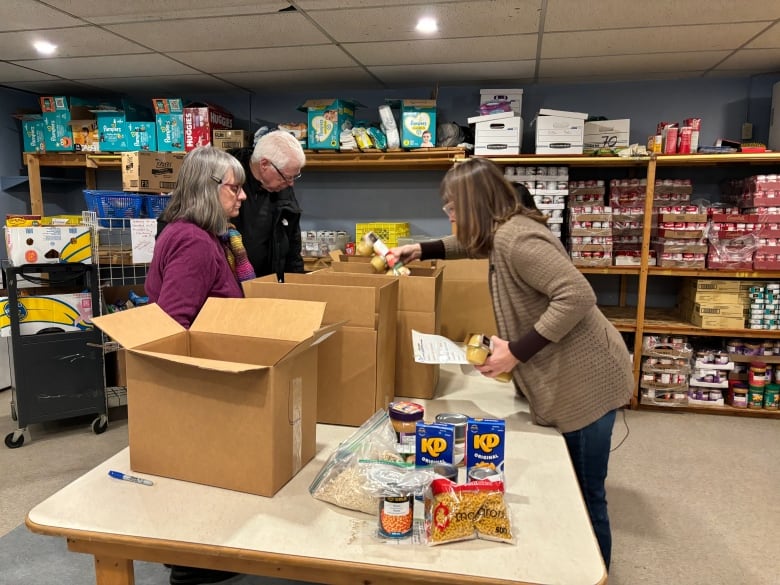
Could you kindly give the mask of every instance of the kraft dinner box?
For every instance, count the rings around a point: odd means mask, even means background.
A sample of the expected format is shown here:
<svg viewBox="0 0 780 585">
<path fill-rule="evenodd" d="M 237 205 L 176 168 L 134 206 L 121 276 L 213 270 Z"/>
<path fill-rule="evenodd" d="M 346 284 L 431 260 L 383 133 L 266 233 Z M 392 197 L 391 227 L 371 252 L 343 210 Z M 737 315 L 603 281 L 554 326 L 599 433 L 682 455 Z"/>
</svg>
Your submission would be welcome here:
<svg viewBox="0 0 780 585">
<path fill-rule="evenodd" d="M 274 496 L 316 453 L 317 345 L 338 327 L 321 327 L 326 303 L 270 299 L 243 299 L 209 298 L 188 331 L 154 304 L 93 318 L 93 323 L 126 349 L 130 463 L 131 470 L 264 496 Z"/>
</svg>

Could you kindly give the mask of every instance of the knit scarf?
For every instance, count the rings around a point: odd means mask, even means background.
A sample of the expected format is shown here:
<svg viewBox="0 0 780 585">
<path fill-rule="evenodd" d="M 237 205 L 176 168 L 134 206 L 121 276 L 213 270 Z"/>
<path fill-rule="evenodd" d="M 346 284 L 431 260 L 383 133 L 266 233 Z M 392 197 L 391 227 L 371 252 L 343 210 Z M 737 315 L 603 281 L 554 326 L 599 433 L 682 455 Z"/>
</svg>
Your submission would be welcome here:
<svg viewBox="0 0 780 585">
<path fill-rule="evenodd" d="M 240 283 L 247 280 L 255 278 L 255 274 L 252 266 L 248 259 L 247 253 L 244 247 L 241 235 L 233 224 L 228 224 L 228 229 L 227 233 L 220 236 L 220 240 L 224 249 L 227 261 L 238 282 Z"/>
</svg>

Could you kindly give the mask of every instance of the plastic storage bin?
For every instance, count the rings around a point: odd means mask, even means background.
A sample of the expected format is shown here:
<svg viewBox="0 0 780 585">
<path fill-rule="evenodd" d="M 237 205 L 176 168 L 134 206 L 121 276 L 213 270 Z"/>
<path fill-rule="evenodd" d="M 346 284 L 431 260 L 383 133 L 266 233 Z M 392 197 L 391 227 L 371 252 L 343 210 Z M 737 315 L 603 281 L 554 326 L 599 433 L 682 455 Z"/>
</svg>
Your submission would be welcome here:
<svg viewBox="0 0 780 585">
<path fill-rule="evenodd" d="M 145 217 L 157 219 L 167 206 L 170 200 L 170 195 L 143 195 L 143 206 Z"/>
<path fill-rule="evenodd" d="M 100 225 L 104 227 L 129 227 L 128 219 L 140 218 L 143 199 L 141 195 L 119 191 L 91 190 L 84 190 L 85 199 L 89 211 L 95 212 L 100 221 Z"/>
</svg>

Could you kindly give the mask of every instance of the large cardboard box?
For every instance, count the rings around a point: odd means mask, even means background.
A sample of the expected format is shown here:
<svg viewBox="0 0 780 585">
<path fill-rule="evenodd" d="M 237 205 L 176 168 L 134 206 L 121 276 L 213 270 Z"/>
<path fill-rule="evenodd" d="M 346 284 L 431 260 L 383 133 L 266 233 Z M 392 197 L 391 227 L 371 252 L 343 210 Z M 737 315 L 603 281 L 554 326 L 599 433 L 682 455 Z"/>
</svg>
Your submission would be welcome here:
<svg viewBox="0 0 780 585">
<path fill-rule="evenodd" d="M 524 90 L 517 88 L 509 89 L 480 89 L 480 105 L 488 103 L 504 101 L 509 102 L 512 111 L 518 116 L 522 116 L 522 101 Z"/>
<path fill-rule="evenodd" d="M 583 113 L 541 109 L 535 122 L 536 126 L 536 154 L 583 154 L 584 130 L 585 121 L 587 114 Z"/>
<path fill-rule="evenodd" d="M 23 296 L 18 299 L 19 326 L 21 335 L 34 335 L 45 329 L 57 329 L 64 332 L 73 332 L 89 330 L 93 329 L 92 320 L 93 316 L 92 297 L 91 293 L 69 293 L 65 294 L 44 294 L 33 296 Z M 1 297 L 0 302 L 0 337 L 11 337 L 10 309 L 8 307 L 8 297 Z"/>
<path fill-rule="evenodd" d="M 212 135 L 213 147 L 225 150 L 247 147 L 251 145 L 251 135 L 249 131 L 245 130 L 220 130 L 218 129 L 213 131 Z"/>
<path fill-rule="evenodd" d="M 130 462 L 131 470 L 271 497 L 314 456 L 316 448 L 317 344 L 335 329 L 321 326 L 325 303 L 267 299 L 237 299 L 209 298 L 188 331 L 153 304 L 92 319 L 96 325 L 126 348 Z"/>
<path fill-rule="evenodd" d="M 212 104 L 202 103 L 190 103 L 184 109 L 183 114 L 185 151 L 189 152 L 199 146 L 204 146 L 212 144 L 212 132 L 216 129 L 233 129 L 233 115 L 225 110 Z"/>
<path fill-rule="evenodd" d="M 136 151 L 122 153 L 122 190 L 132 192 L 163 193 L 170 192 L 175 188 L 182 162 L 185 156 L 184 152 L 165 152 Z"/>
<path fill-rule="evenodd" d="M 5 234 L 7 254 L 10 263 L 17 266 L 25 264 L 92 263 L 91 230 L 88 226 L 80 225 L 44 225 L 40 226 L 5 227 Z"/>
<path fill-rule="evenodd" d="M 515 116 L 513 112 L 501 112 L 493 114 L 468 118 L 468 124 L 474 124 L 475 130 L 474 155 L 519 155 L 522 139 L 523 121 L 521 117 Z"/>
<path fill-rule="evenodd" d="M 400 144 L 402 148 L 409 148 L 434 147 L 436 143 L 436 125 L 437 107 L 436 100 L 426 99 L 385 99 L 392 108 L 400 108 Z"/>
<path fill-rule="evenodd" d="M 323 320 L 326 325 L 346 322 L 342 328 L 320 346 L 317 410 L 317 422 L 359 426 L 378 410 L 387 406 L 394 397 L 396 332 L 396 314 L 398 302 L 398 281 L 377 276 L 362 276 L 319 272 L 310 274 L 286 274 L 284 283 L 278 283 L 273 275 L 244 282 L 243 287 L 247 298 L 263 297 L 327 302 Z"/>
<path fill-rule="evenodd" d="M 488 259 L 443 260 L 444 269 L 442 287 L 441 316 L 441 335 L 456 341 L 465 340 L 468 335 L 476 333 L 487 335 L 495 335 L 497 331 L 493 306 L 488 283 Z"/>
<path fill-rule="evenodd" d="M 184 151 L 184 139 L 183 106 L 181 98 L 153 98 L 152 102 L 155 114 L 157 151 L 171 152 Z"/>
<path fill-rule="evenodd" d="M 298 109 L 307 113 L 308 124 L 307 141 L 308 149 L 327 149 L 336 150 L 340 148 L 340 134 L 343 128 L 351 127 L 354 121 L 356 108 L 363 105 L 354 100 L 330 98 L 326 99 L 313 99 L 305 101 Z"/>
<path fill-rule="evenodd" d="M 415 361 L 412 340 L 412 330 L 430 334 L 440 334 L 441 330 L 440 316 L 443 275 L 443 266 L 436 262 L 414 262 L 407 266 L 411 272 L 410 276 L 400 277 L 384 274 L 384 278 L 397 280 L 399 285 L 395 380 L 395 395 L 405 397 L 429 399 L 434 397 L 439 378 L 439 364 L 420 364 Z M 331 265 L 330 271 L 340 273 L 358 275 L 376 275 L 368 257 L 337 255 Z"/>
<path fill-rule="evenodd" d="M 630 126 L 630 119 L 619 119 L 615 120 L 609 120 L 586 122 L 584 126 L 584 134 L 583 149 L 584 153 L 591 153 L 603 148 L 612 149 L 626 147 L 629 145 Z"/>
</svg>

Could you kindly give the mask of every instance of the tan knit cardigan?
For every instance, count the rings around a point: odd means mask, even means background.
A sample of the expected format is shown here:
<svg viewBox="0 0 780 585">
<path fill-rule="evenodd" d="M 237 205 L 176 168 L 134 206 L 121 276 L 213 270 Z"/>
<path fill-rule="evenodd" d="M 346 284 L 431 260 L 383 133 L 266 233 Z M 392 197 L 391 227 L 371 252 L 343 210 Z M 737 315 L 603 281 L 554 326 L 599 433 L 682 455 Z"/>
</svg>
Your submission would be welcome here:
<svg viewBox="0 0 780 585">
<path fill-rule="evenodd" d="M 634 385 L 632 366 L 626 345 L 620 334 L 596 306 L 596 296 L 587 280 L 572 263 L 561 243 L 546 226 L 524 216 L 515 216 L 497 229 L 490 258 L 489 283 L 499 336 L 507 341 L 518 340 L 532 328 L 551 342 L 527 361 L 516 366 L 513 371 L 514 382 L 528 398 L 534 419 L 538 424 L 555 427 L 563 433 L 578 430 L 594 422 L 609 411 L 628 404 Z M 465 257 L 465 253 L 453 235 L 443 239 L 446 259 Z"/>
</svg>

